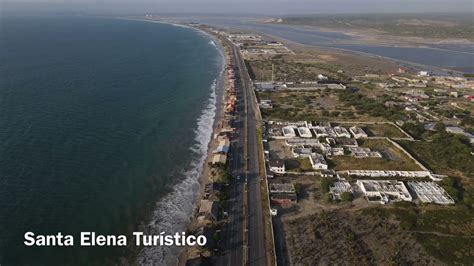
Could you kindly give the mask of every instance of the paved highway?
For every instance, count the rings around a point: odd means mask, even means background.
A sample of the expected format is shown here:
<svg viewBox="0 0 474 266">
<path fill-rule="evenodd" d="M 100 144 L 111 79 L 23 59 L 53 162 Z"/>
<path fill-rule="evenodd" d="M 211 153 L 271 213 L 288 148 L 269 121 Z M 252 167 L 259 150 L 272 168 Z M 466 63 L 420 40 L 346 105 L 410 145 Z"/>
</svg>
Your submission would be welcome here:
<svg viewBox="0 0 474 266">
<path fill-rule="evenodd" d="M 263 218 L 262 201 L 260 187 L 259 166 L 257 128 L 257 120 L 255 103 L 253 99 L 251 83 L 249 75 L 239 50 L 235 45 L 231 44 L 232 45 L 235 62 L 241 78 L 241 86 L 247 108 L 246 116 L 247 128 L 247 153 L 248 157 L 247 166 L 248 208 L 248 265 L 266 265 L 265 250 L 265 244 L 264 237 L 265 231 Z"/>
<path fill-rule="evenodd" d="M 266 265 L 265 248 L 265 229 L 263 221 L 262 198 L 262 194 L 260 190 L 260 186 L 261 178 L 259 177 L 260 167 L 260 162 L 258 156 L 257 118 L 255 102 L 253 98 L 253 94 L 249 75 L 246 67 L 237 48 L 234 46 L 235 53 L 237 58 L 236 62 L 239 68 L 241 74 L 242 86 L 246 99 L 247 109 L 247 138 L 248 170 L 247 178 L 248 186 L 248 265 Z"/>
<path fill-rule="evenodd" d="M 262 202 L 260 188 L 257 129 L 256 108 L 255 103 L 253 100 L 251 82 L 245 65 L 242 59 L 238 48 L 229 41 L 226 43 L 232 48 L 233 60 L 236 72 L 236 76 L 238 83 L 236 88 L 237 95 L 239 102 L 237 106 L 237 116 L 234 126 L 237 129 L 232 142 L 232 163 L 231 161 L 233 175 L 242 177 L 233 183 L 230 192 L 228 203 L 228 210 L 229 214 L 227 226 L 223 236 L 224 254 L 218 258 L 218 265 L 233 265 L 240 266 L 246 263 L 249 265 L 266 265 L 264 235 L 265 231 L 263 217 Z M 244 195 L 248 195 L 247 200 L 248 210 L 244 209 Z M 247 239 L 248 249 L 245 248 L 244 235 Z M 245 182 L 247 182 L 248 193 L 245 193 Z M 246 149 L 248 158 L 245 157 L 244 149 Z M 244 257 L 249 258 L 246 262 Z M 243 216 L 247 214 L 247 219 Z M 245 163 L 246 158 L 247 160 L 247 166 Z M 247 227 L 246 231 L 243 230 Z"/>
</svg>

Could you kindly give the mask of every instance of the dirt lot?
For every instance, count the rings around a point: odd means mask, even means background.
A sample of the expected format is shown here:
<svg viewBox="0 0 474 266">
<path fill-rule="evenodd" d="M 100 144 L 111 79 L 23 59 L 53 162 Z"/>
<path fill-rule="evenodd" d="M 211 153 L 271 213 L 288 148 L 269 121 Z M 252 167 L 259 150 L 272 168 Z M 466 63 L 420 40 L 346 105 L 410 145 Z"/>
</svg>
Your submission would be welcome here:
<svg viewBox="0 0 474 266">
<path fill-rule="evenodd" d="M 365 56 L 340 50 L 309 46 L 304 45 L 284 39 L 273 36 L 263 35 L 269 38 L 281 42 L 295 53 L 294 55 L 288 55 L 281 57 L 287 62 L 304 64 L 307 68 L 307 72 L 310 73 L 333 75 L 336 77 L 347 78 L 354 76 L 368 74 L 366 73 L 383 74 L 394 73 L 398 68 L 398 64 L 392 61 L 385 59 Z M 271 76 L 271 62 L 265 75 L 264 75 L 268 81 Z M 338 70 L 342 70 L 344 73 L 337 73 Z"/>
<path fill-rule="evenodd" d="M 417 171 L 422 170 L 416 163 L 400 150 L 385 139 L 365 139 L 359 141 L 360 146 L 370 148 L 373 150 L 381 152 L 384 158 L 357 158 L 350 156 L 334 156 L 332 160 L 329 161 L 332 168 L 338 171 L 343 170 L 394 170 Z"/>
<path fill-rule="evenodd" d="M 283 182 L 292 182 L 295 186 L 299 202 L 294 206 L 278 207 L 278 216 L 273 219 L 276 247 L 279 263 L 286 265 L 350 265 L 358 263 L 365 265 L 443 265 L 443 263 L 462 263 L 467 265 L 474 254 L 473 239 L 474 225 L 471 212 L 460 206 L 416 205 L 408 202 L 394 203 L 383 206 L 378 204 L 369 203 L 361 196 L 361 192 L 354 186 L 356 199 L 351 202 L 326 202 L 320 184 L 321 176 L 295 175 L 291 176 L 279 177 L 274 181 Z"/>
<path fill-rule="evenodd" d="M 368 131 L 369 135 L 371 134 L 376 137 L 380 137 L 399 138 L 407 138 L 407 136 L 395 126 L 391 124 L 369 124 L 369 125 L 362 126 L 364 130 Z"/>
<path fill-rule="evenodd" d="M 291 148 L 285 144 L 285 140 L 280 139 L 277 139 L 269 141 L 270 153 L 270 158 L 273 159 L 285 159 L 294 157 L 292 155 Z"/>
<path fill-rule="evenodd" d="M 333 120 L 342 121 L 385 121 L 385 119 L 378 117 L 373 117 L 367 114 L 357 112 L 354 108 L 346 106 L 345 104 L 340 102 L 335 92 L 323 90 L 325 91 L 288 91 L 266 92 L 257 92 L 259 99 L 272 100 L 273 104 L 273 109 L 262 109 L 262 114 L 266 119 L 273 120 L 298 121 L 304 120 L 311 121 L 329 121 Z"/>
<path fill-rule="evenodd" d="M 380 265 L 403 264 L 426 265 L 440 264 L 439 262 L 427 254 L 421 245 L 417 243 L 413 233 L 401 230 L 396 220 L 390 220 L 379 217 L 368 217 L 354 211 L 330 211 L 299 218 L 284 222 L 284 230 L 286 234 L 286 245 L 288 249 L 288 256 L 291 265 L 352 265 L 356 264 L 369 265 Z"/>
<path fill-rule="evenodd" d="M 345 123 L 338 123 L 338 124 L 347 128 L 354 126 L 360 127 L 361 128 L 367 133 L 369 137 L 377 137 L 400 138 L 406 138 L 409 137 L 402 132 L 402 131 L 392 124 L 386 123 L 378 123 L 374 124 L 370 123 L 365 124 L 361 123 L 354 124 L 349 122 Z"/>
</svg>

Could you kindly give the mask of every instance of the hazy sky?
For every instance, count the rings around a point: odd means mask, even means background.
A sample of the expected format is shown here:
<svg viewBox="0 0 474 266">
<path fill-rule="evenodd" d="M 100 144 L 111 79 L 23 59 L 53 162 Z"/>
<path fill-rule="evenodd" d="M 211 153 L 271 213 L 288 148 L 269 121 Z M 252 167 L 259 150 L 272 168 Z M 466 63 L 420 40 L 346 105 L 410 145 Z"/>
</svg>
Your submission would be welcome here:
<svg viewBox="0 0 474 266">
<path fill-rule="evenodd" d="M 383 12 L 387 13 L 400 12 L 474 12 L 474 0 L 294 0 L 290 1 L 278 0 L 0 0 L 0 8 L 4 11 L 13 10 L 44 10 L 111 13 L 140 13 L 144 12 L 155 13 L 165 12 L 208 13 L 247 13 L 272 15 L 281 14 L 336 13 L 364 13 Z"/>
</svg>

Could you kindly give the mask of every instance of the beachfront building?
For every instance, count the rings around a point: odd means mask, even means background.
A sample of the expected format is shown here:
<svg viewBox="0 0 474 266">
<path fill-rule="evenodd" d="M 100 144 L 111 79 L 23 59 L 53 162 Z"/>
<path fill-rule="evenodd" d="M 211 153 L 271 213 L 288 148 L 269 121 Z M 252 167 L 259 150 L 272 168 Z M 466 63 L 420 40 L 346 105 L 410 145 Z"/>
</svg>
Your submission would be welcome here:
<svg viewBox="0 0 474 266">
<path fill-rule="evenodd" d="M 213 152 L 216 153 L 223 154 L 227 154 L 229 151 L 230 146 L 230 142 L 229 138 L 228 138 L 224 136 L 219 136 L 218 139 L 218 145 L 215 151 Z"/>
<path fill-rule="evenodd" d="M 212 157 L 212 162 L 210 163 L 215 164 L 224 164 L 222 165 L 226 164 L 227 156 L 224 154 L 214 154 L 213 159 Z"/>
<path fill-rule="evenodd" d="M 197 219 L 200 224 L 205 224 L 214 221 L 216 221 L 218 217 L 218 203 L 217 201 L 207 200 L 208 199 L 204 199 L 200 201 L 199 209 Z"/>
</svg>

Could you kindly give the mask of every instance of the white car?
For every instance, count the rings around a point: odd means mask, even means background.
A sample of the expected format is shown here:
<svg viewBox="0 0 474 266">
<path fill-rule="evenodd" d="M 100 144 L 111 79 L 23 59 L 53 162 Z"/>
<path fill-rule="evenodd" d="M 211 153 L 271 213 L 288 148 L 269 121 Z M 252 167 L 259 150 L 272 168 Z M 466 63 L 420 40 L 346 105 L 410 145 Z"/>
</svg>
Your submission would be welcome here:
<svg viewBox="0 0 474 266">
<path fill-rule="evenodd" d="M 277 209 L 272 209 L 274 208 L 270 209 L 270 212 L 272 216 L 277 216 Z"/>
</svg>

